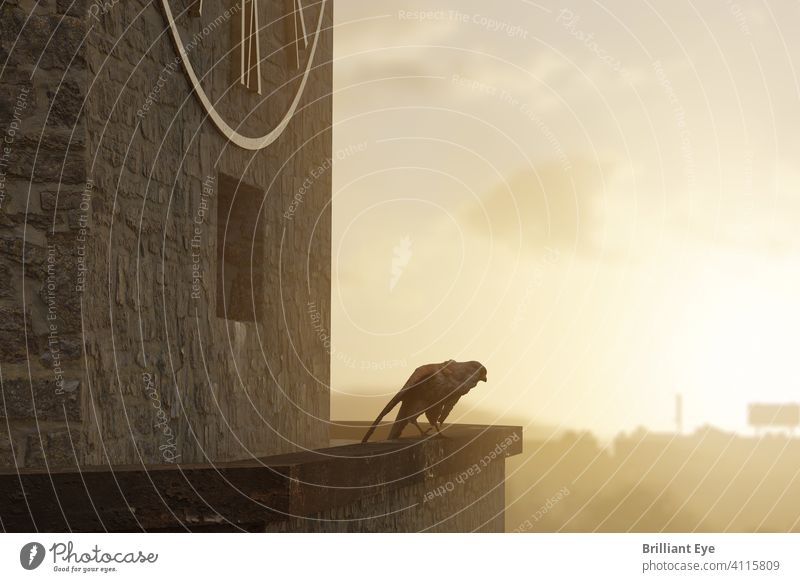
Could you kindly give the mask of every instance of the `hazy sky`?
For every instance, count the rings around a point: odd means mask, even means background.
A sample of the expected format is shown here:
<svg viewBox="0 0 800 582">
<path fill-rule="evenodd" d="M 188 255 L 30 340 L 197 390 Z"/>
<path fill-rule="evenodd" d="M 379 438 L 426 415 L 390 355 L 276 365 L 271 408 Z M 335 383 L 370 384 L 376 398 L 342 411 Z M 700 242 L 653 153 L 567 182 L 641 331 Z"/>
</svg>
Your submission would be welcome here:
<svg viewBox="0 0 800 582">
<path fill-rule="evenodd" d="M 405 2 L 337 0 L 335 5 L 334 192 L 333 369 L 334 419 L 363 415 L 337 406 L 345 394 L 389 394 L 397 390 L 416 365 L 448 359 L 480 359 L 489 369 L 489 381 L 457 406 L 451 421 L 534 422 L 585 428 L 608 434 L 643 424 L 659 430 L 674 427 L 674 395 L 683 393 L 687 428 L 708 422 L 727 428 L 744 429 L 748 401 L 800 401 L 800 374 L 795 353 L 800 327 L 798 228 L 800 224 L 800 83 L 797 79 L 800 9 L 798 2 L 558 2 Z M 368 400 L 363 417 L 375 415 L 383 397 Z"/>
</svg>

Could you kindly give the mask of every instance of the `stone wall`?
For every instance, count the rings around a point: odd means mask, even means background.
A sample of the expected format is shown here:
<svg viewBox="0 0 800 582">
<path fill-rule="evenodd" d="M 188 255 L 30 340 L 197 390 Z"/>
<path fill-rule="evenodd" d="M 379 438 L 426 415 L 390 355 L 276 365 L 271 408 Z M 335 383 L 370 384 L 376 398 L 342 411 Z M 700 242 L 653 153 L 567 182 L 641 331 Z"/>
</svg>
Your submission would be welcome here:
<svg viewBox="0 0 800 582">
<path fill-rule="evenodd" d="M 103 2 L 48 0 L 41 2 L 6 2 L 0 9 L 0 61 L 9 61 L 0 74 L 0 276 L 0 371 L 2 375 L 0 462 L 3 466 L 54 466 L 223 461 L 325 446 L 329 411 L 329 358 L 320 336 L 329 332 L 332 4 L 328 1 L 313 68 L 295 117 L 275 144 L 253 153 L 233 145 L 213 126 L 186 79 L 159 2 Z M 265 61 L 263 96 L 276 90 L 275 107 L 257 107 L 259 96 L 236 93 L 219 108 L 225 116 L 253 110 L 245 128 L 273 125 L 281 108 L 278 70 L 288 69 L 294 52 L 283 47 L 285 24 L 265 27 L 261 48 Z M 228 56 L 220 51 L 216 41 L 230 35 L 235 17 L 202 38 L 189 57 L 208 70 L 207 84 L 220 95 L 231 85 Z M 259 260 L 253 269 L 241 267 L 233 279 L 231 296 L 240 307 L 225 312 L 221 258 L 233 267 L 249 266 L 248 251 Z M 218 208 L 221 199 L 234 200 L 232 212 Z M 242 186 L 222 196 L 221 183 Z M 243 224 L 229 221 L 241 216 L 258 217 Z M 261 4 L 269 11 L 281 8 L 277 2 Z"/>
<path fill-rule="evenodd" d="M 355 532 L 369 533 L 388 532 L 404 533 L 415 532 L 468 532 L 499 533 L 504 532 L 505 506 L 504 485 L 505 481 L 505 464 L 501 458 L 469 478 L 461 471 L 431 478 L 402 488 L 386 488 L 376 495 L 363 497 L 348 505 L 332 508 L 305 518 L 295 518 L 269 525 L 266 532 L 299 532 L 340 533 Z"/>
</svg>

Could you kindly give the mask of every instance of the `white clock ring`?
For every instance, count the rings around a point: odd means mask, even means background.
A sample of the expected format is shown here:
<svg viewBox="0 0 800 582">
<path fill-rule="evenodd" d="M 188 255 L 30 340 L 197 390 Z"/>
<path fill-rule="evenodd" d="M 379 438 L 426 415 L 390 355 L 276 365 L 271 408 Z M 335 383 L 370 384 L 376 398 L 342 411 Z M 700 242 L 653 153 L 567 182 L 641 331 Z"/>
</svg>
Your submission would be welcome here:
<svg viewBox="0 0 800 582">
<path fill-rule="evenodd" d="M 300 83 L 297 93 L 285 115 L 275 127 L 265 135 L 258 137 L 250 137 L 243 135 L 225 121 L 217 111 L 202 87 L 190 62 L 169 4 L 169 0 L 162 0 L 162 5 L 177 49 L 181 57 L 184 68 L 195 93 L 209 116 L 222 134 L 233 143 L 244 149 L 251 150 L 259 150 L 273 143 L 286 128 L 295 112 L 305 87 L 311 68 L 319 38 L 327 0 L 322 0 L 318 22 L 307 64 Z"/>
</svg>

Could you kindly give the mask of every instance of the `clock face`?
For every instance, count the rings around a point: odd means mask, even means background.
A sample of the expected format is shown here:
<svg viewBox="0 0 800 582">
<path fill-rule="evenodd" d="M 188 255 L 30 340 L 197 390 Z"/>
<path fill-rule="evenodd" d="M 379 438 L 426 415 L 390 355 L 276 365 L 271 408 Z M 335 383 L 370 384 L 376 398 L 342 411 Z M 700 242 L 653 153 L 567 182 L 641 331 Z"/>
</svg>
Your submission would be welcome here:
<svg viewBox="0 0 800 582">
<path fill-rule="evenodd" d="M 212 122 L 233 143 L 247 150 L 259 150 L 273 143 L 286 128 L 297 108 L 312 68 L 327 0 L 160 0 L 183 68 L 196 95 Z"/>
</svg>

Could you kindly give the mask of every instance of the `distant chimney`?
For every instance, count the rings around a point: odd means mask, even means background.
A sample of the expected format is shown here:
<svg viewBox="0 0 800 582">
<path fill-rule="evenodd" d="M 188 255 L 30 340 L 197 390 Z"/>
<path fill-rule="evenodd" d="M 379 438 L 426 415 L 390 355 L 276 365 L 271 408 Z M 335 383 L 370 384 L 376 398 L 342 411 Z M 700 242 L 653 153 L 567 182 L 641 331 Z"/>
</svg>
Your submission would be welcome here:
<svg viewBox="0 0 800 582">
<path fill-rule="evenodd" d="M 676 394 L 675 401 L 675 414 L 676 430 L 677 434 L 683 434 L 683 403 L 681 394 Z"/>
</svg>

